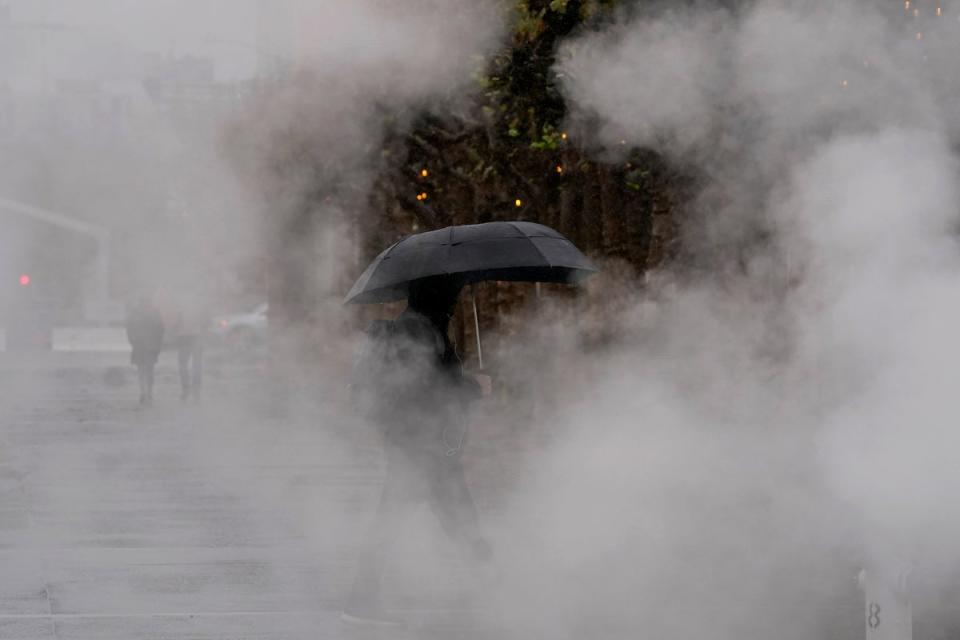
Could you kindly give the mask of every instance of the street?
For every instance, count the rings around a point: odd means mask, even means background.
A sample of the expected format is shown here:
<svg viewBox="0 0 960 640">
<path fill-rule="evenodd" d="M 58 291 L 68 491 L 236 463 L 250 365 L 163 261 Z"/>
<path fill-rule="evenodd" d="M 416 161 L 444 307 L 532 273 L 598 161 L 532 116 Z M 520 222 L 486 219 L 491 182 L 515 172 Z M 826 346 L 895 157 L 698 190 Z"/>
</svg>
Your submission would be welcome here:
<svg viewBox="0 0 960 640">
<path fill-rule="evenodd" d="M 960 82 L 960 1 L 476 0 L 0 0 L 0 640 L 321 640 L 337 638 L 763 640 L 960 640 L 960 447 L 954 379 L 960 357 Z"/>
<path fill-rule="evenodd" d="M 269 423 L 241 418 L 249 407 L 224 408 L 256 380 L 253 373 L 218 379 L 216 363 L 211 368 L 204 404 L 180 406 L 174 361 L 166 353 L 160 363 L 156 407 L 136 407 L 135 380 L 126 366 L 126 355 L 56 354 L 23 355 L 5 354 L 0 367 L 4 397 L 0 445 L 0 639 L 259 638 L 337 638 L 351 632 L 339 620 L 362 535 L 378 496 L 381 470 L 378 448 L 366 437 L 332 437 L 311 420 L 279 420 Z M 395 608 L 425 629 L 463 604 L 464 590 L 449 582 L 460 574 L 453 554 L 432 555 L 424 549 L 410 548 L 404 554 L 433 564 L 413 587 L 404 583 L 402 595 L 387 592 Z"/>
</svg>

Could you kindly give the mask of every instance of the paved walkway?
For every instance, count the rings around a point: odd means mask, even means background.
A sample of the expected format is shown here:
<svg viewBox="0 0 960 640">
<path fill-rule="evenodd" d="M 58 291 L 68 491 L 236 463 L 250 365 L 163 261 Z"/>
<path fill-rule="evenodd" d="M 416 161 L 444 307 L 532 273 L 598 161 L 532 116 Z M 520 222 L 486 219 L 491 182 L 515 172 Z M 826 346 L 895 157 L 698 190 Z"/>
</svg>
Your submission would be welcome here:
<svg viewBox="0 0 960 640">
<path fill-rule="evenodd" d="M 210 366 L 208 397 L 202 406 L 180 406 L 172 366 L 160 369 L 156 406 L 143 411 L 136 406 L 133 376 L 126 369 L 124 355 L 47 354 L 31 357 L 0 354 L 0 633 L 1 639 L 281 639 L 358 637 L 338 619 L 352 571 L 358 542 L 378 494 L 381 462 L 375 444 L 342 428 L 326 428 L 321 408 L 313 406 L 310 420 L 268 422 L 256 417 L 255 403 L 238 401 L 259 385 L 255 378 L 231 378 L 231 370 Z M 415 584 L 405 582 L 387 595 L 420 629 L 409 637 L 475 637 L 481 632 L 445 627 L 443 621 L 463 619 L 455 612 L 468 606 L 470 582 L 450 549 L 439 554 L 418 536 L 404 554 L 420 565 Z M 420 525 L 429 540 L 432 525 L 426 519 Z"/>
</svg>

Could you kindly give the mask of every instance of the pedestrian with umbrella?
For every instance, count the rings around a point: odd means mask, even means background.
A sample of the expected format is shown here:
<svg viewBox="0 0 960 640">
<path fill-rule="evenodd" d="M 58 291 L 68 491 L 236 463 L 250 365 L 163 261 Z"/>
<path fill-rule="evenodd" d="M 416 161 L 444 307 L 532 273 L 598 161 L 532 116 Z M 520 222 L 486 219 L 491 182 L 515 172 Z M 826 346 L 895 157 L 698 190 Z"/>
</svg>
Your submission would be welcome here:
<svg viewBox="0 0 960 640">
<path fill-rule="evenodd" d="M 403 621 L 387 612 L 380 596 L 381 580 L 389 548 L 398 535 L 405 516 L 426 501 L 445 531 L 471 559 L 488 560 L 492 550 L 479 531 L 477 511 L 464 475 L 461 454 L 466 435 L 466 416 L 470 403 L 490 393 L 491 379 L 483 374 L 467 376 L 447 333 L 460 291 L 465 285 L 487 280 L 575 283 L 597 270 L 569 240 L 546 226 L 525 222 L 495 222 L 486 224 L 457 226 L 410 236 L 388 248 L 366 269 L 347 296 L 347 302 L 385 302 L 407 298 L 407 307 L 396 320 L 375 322 L 368 331 L 368 340 L 356 363 L 352 387 L 359 403 L 383 432 L 387 471 L 374 525 L 369 533 L 343 617 L 344 621 L 388 626 L 403 625 Z M 477 332 L 478 356 L 483 359 Z M 479 329 L 474 301 L 475 326 Z"/>
</svg>

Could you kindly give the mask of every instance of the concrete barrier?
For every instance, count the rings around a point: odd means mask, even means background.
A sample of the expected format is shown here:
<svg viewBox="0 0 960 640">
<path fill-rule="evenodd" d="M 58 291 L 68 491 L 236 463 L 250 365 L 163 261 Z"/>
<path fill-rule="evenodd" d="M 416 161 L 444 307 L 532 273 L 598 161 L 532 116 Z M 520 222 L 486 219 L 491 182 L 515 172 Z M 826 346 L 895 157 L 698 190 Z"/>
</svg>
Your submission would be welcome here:
<svg viewBox="0 0 960 640">
<path fill-rule="evenodd" d="M 120 327 L 59 327 L 53 329 L 52 350 L 60 352 L 122 352 L 130 349 L 125 330 Z"/>
<path fill-rule="evenodd" d="M 121 327 L 58 327 L 53 329 L 51 347 L 53 351 L 60 352 L 122 352 L 131 350 L 127 339 L 125 329 Z M 8 350 L 6 329 L 0 326 L 0 353 Z"/>
</svg>

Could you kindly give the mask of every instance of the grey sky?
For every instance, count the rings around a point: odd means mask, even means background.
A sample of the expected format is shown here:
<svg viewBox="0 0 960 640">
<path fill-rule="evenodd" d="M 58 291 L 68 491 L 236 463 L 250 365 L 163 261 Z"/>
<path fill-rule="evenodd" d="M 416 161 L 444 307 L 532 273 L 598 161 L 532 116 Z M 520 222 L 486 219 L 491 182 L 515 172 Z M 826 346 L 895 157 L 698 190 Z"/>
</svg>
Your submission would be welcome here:
<svg viewBox="0 0 960 640">
<path fill-rule="evenodd" d="M 15 21 L 54 21 L 89 32 L 91 38 L 119 44 L 133 51 L 203 55 L 214 58 L 217 64 L 217 73 L 222 80 L 248 76 L 256 70 L 257 0 L 0 0 L 0 5 L 8 6 Z"/>
</svg>

